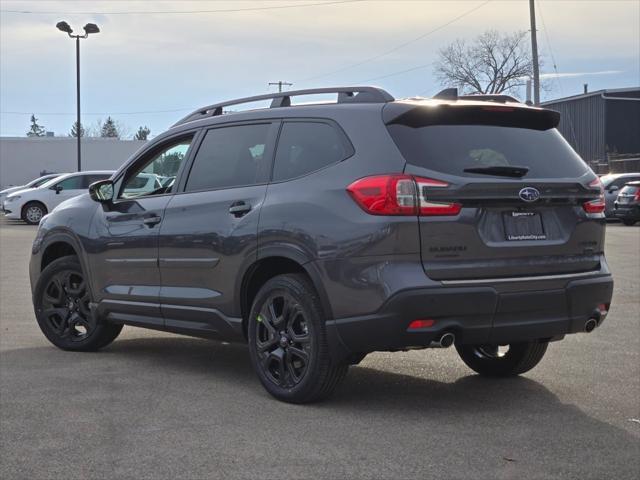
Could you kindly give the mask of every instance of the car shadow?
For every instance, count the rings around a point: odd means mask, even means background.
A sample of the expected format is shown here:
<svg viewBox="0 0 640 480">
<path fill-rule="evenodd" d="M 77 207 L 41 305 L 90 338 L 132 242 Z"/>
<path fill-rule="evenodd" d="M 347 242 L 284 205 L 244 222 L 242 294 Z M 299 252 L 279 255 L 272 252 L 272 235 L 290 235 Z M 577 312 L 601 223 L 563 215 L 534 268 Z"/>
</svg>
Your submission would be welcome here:
<svg viewBox="0 0 640 480">
<path fill-rule="evenodd" d="M 398 453 L 397 449 L 409 448 L 414 459 L 420 457 L 421 444 L 427 443 L 434 454 L 444 455 L 442 463 L 457 457 L 480 466 L 490 457 L 500 465 L 519 465 L 518 472 L 526 478 L 541 478 L 541 458 L 554 462 L 553 471 L 567 473 L 572 478 L 605 478 L 613 471 L 625 478 L 638 470 L 637 438 L 625 430 L 592 417 L 570 402 L 565 403 L 541 383 L 526 377 L 490 380 L 472 374 L 448 382 L 372 368 L 366 362 L 351 369 L 344 383 L 331 398 L 323 402 L 304 406 L 284 404 L 273 399 L 264 391 L 251 367 L 246 345 L 223 343 L 177 336 L 122 338 L 100 352 L 87 354 L 67 352 L 46 346 L 0 351 L 3 416 L 12 426 L 12 437 L 37 435 L 39 426 L 26 435 L 20 425 L 29 424 L 28 413 L 35 409 L 48 420 L 50 413 L 70 423 L 76 413 L 72 406 L 87 400 L 110 405 L 108 411 L 117 411 L 124 428 L 141 429 L 152 426 L 145 435 L 156 438 L 163 430 L 155 424 L 166 425 L 188 445 L 190 432 L 217 427 L 220 415 L 241 426 L 249 415 L 257 432 L 292 428 L 297 423 L 314 425 L 313 438 L 322 443 L 339 431 L 349 436 L 349 441 L 379 449 L 384 445 Z M 498 472 L 494 463 L 483 466 L 485 474 L 495 476 Z M 204 441 L 214 442 L 214 434 Z M 288 423 L 279 424 L 284 416 Z"/>
</svg>

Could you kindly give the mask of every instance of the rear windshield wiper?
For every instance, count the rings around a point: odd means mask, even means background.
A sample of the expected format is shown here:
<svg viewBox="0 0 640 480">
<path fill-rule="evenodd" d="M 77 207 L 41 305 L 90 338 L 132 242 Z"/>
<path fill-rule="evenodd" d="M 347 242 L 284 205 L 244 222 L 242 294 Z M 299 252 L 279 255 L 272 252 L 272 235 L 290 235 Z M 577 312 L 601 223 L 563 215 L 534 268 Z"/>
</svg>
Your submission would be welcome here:
<svg viewBox="0 0 640 480">
<path fill-rule="evenodd" d="M 464 172 L 499 176 L 514 177 L 518 178 L 523 177 L 528 173 L 529 169 L 528 167 L 518 166 L 488 166 L 484 167 L 473 167 L 465 168 Z"/>
</svg>

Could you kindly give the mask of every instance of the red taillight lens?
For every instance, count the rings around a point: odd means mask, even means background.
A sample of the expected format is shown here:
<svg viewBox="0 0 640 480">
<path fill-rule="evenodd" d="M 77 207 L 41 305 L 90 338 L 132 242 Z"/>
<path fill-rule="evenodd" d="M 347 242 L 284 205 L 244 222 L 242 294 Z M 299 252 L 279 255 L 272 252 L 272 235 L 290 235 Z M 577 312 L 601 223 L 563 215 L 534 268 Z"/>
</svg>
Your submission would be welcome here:
<svg viewBox="0 0 640 480">
<path fill-rule="evenodd" d="M 448 183 L 437 180 L 406 175 L 381 175 L 359 179 L 348 186 L 347 190 L 359 206 L 369 214 L 378 215 L 421 215 L 425 216 L 444 215 L 457 215 L 460 211 L 462 206 L 457 203 L 432 202 L 427 200 L 429 188 L 442 188 L 449 187 Z"/>
<path fill-rule="evenodd" d="M 588 213 L 600 213 L 604 212 L 605 208 L 604 188 L 601 180 L 598 178 L 590 182 L 588 186 L 591 188 L 599 188 L 600 192 L 599 196 L 597 199 L 586 202 L 583 205 L 583 209 Z"/>
<path fill-rule="evenodd" d="M 412 177 L 404 175 L 382 175 L 363 178 L 356 181 L 346 188 L 349 193 L 358 204 L 362 208 L 368 213 L 375 215 L 416 215 L 416 200 L 415 183 Z"/>
<path fill-rule="evenodd" d="M 634 200 L 637 202 L 640 202 L 640 187 L 638 188 L 637 188 L 634 196 Z"/>
</svg>

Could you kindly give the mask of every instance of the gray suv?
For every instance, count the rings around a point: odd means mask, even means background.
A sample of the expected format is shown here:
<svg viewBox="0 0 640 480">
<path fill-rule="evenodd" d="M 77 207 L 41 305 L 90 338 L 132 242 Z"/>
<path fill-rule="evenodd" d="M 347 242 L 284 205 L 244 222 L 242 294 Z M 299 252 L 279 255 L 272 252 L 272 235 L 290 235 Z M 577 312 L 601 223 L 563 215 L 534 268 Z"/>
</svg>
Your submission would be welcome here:
<svg viewBox="0 0 640 480">
<path fill-rule="evenodd" d="M 455 346 L 465 364 L 483 376 L 509 376 L 527 372 L 541 360 L 549 344 L 571 333 L 590 332 L 602 323 L 610 307 L 613 283 L 603 252 L 605 228 L 603 188 L 599 180 L 556 130 L 559 113 L 526 106 L 507 96 L 460 96 L 451 88 L 430 99 L 395 100 L 388 92 L 374 87 L 343 87 L 279 93 L 230 101 L 201 108 L 143 147 L 111 179 L 94 183 L 86 194 L 67 201 L 41 221 L 33 246 L 30 271 L 36 317 L 45 337 L 63 350 L 92 351 L 110 344 L 125 325 L 230 341 L 247 342 L 253 367 L 266 390 L 278 399 L 301 404 L 329 396 L 352 366 L 371 352 Z M 297 98 L 318 94 L 337 96 L 333 103 L 295 104 Z M 138 189 L 139 176 L 158 175 L 160 186 L 151 192 Z M 229 106 L 269 100 L 268 108 L 226 113 Z"/>
</svg>

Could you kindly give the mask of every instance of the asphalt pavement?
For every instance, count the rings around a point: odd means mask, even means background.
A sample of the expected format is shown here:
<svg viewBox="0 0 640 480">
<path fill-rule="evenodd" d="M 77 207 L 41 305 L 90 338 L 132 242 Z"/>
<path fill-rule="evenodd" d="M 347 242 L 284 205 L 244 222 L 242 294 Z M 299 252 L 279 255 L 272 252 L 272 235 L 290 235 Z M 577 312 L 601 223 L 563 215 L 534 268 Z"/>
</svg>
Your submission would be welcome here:
<svg viewBox="0 0 640 480">
<path fill-rule="evenodd" d="M 32 311 L 27 266 L 35 227 L 0 220 L 0 478 L 57 479 L 176 479 L 219 478 L 298 479 L 513 478 L 640 479 L 640 227 L 609 226 L 605 250 L 616 281 L 613 304 L 605 324 L 591 334 L 577 334 L 551 345 L 539 367 L 516 379 L 488 380 L 474 375 L 459 359 L 454 349 L 372 354 L 350 371 L 344 384 L 328 402 L 304 406 L 287 405 L 268 397 L 251 369 L 246 347 L 127 327 L 112 345 L 98 353 L 70 353 L 53 348 L 39 331 Z"/>
</svg>

